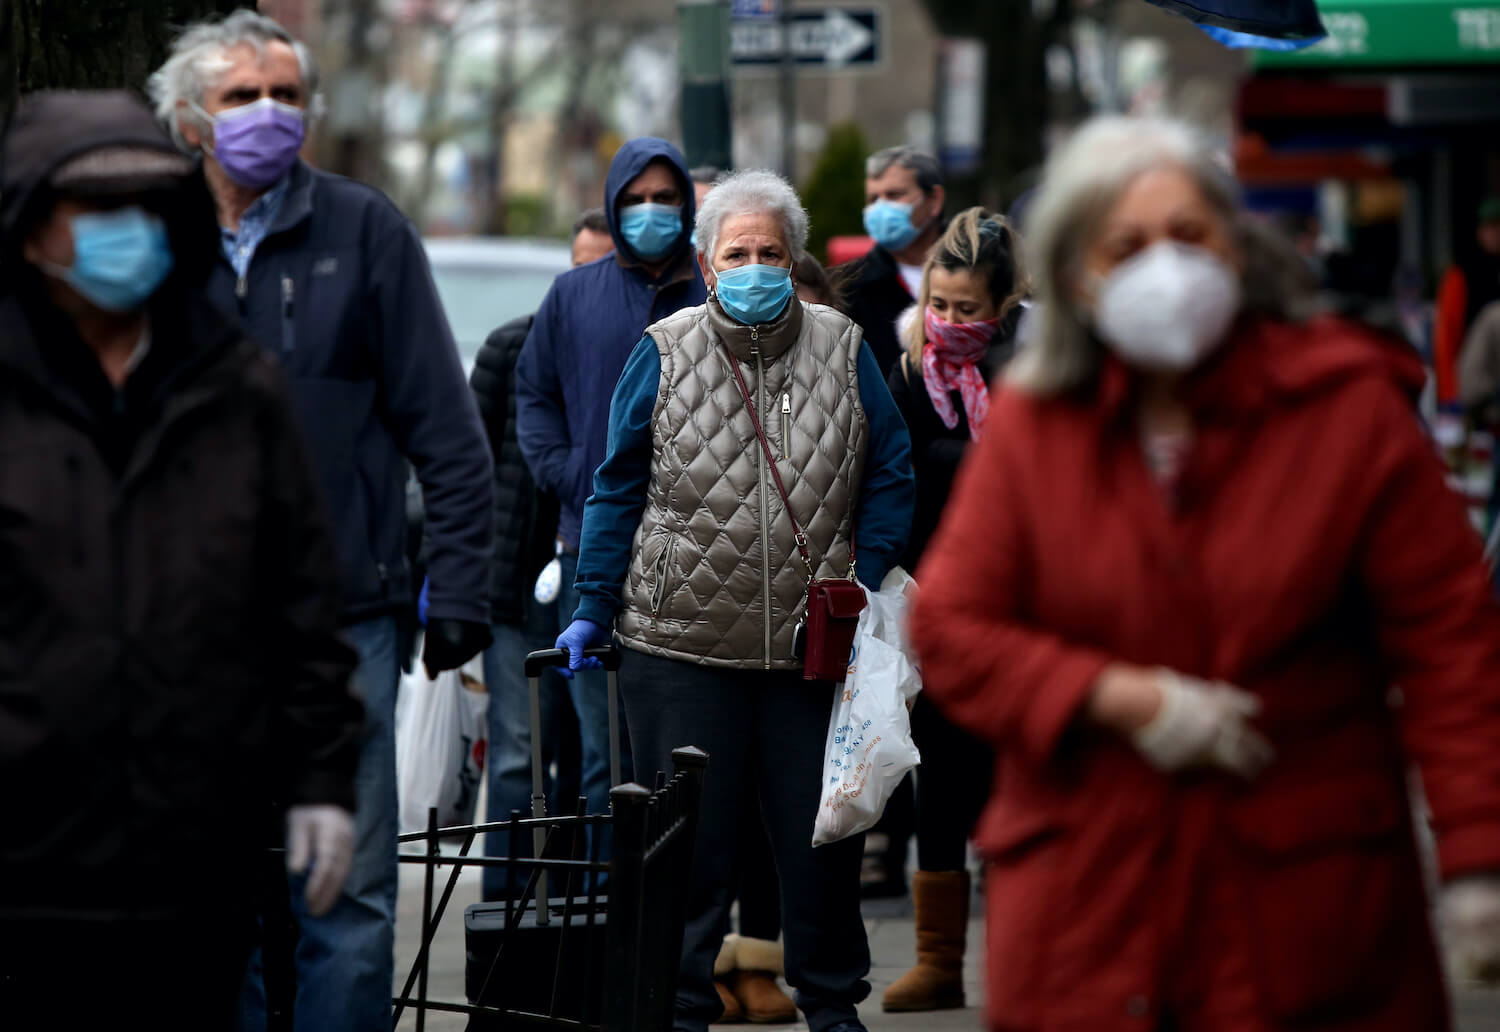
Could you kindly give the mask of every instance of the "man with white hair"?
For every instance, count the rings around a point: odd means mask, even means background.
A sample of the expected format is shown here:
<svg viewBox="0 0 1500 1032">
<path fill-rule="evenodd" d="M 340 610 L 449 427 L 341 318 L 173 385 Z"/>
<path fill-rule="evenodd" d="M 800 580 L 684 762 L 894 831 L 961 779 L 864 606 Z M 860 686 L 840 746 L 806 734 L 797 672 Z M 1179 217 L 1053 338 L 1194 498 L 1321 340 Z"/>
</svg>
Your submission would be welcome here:
<svg viewBox="0 0 1500 1032">
<path fill-rule="evenodd" d="M 318 111 L 317 74 L 307 49 L 269 18 L 244 10 L 183 32 L 149 85 L 157 113 L 182 148 L 200 154 L 217 211 L 222 249 L 209 292 L 284 367 L 336 533 L 342 577 L 344 631 L 361 656 L 354 682 L 368 713 L 357 781 L 356 856 L 342 896 L 328 914 L 314 918 L 291 896 L 298 923 L 296 1025 L 321 1030 L 389 1028 L 397 883 L 393 710 L 406 620 L 414 596 L 406 556 L 405 480 L 409 461 L 423 487 L 429 548 L 430 601 L 424 660 L 429 673 L 459 667 L 488 644 L 488 561 L 491 544 L 491 463 L 488 445 L 414 226 L 377 190 L 309 167 L 298 158 L 308 122 Z M 251 963 L 246 1022 L 252 1029 L 266 1020 L 258 963 Z"/>
</svg>

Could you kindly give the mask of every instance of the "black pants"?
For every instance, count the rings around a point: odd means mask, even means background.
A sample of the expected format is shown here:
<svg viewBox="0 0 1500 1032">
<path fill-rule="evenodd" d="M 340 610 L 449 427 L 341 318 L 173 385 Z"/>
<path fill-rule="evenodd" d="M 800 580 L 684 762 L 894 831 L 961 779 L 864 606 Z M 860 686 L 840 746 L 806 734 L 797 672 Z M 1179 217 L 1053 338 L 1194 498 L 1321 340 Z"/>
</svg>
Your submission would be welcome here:
<svg viewBox="0 0 1500 1032">
<path fill-rule="evenodd" d="M 959 871 L 965 868 L 967 842 L 987 799 L 993 775 L 993 754 L 988 747 L 948 722 L 924 696 L 919 694 L 912 712 L 913 739 L 923 759 L 916 772 L 918 867 L 927 872 Z"/>
<path fill-rule="evenodd" d="M 740 827 L 762 816 L 781 886 L 786 977 L 813 1032 L 857 1017 L 856 1005 L 868 995 L 869 950 L 860 910 L 859 875 L 863 844 L 861 835 L 814 849 L 811 841 L 823 774 L 823 753 L 832 704 L 832 685 L 804 681 L 799 673 L 724 670 L 657 658 L 624 649 L 620 677 L 633 753 L 640 770 L 669 769 L 672 749 L 690 744 L 710 754 L 688 898 L 688 913 L 677 994 L 675 1028 L 681 1032 L 702 1032 L 723 1012 L 711 972 L 728 926 Z"/>
<path fill-rule="evenodd" d="M 211 899 L 192 920 L 0 920 L 0 1029 L 64 1029 L 145 1028 L 167 1032 L 230 1032 L 236 1027 L 239 998 L 250 950 L 251 918 Z"/>
<path fill-rule="evenodd" d="M 779 886 L 774 857 L 763 820 L 748 820 L 740 825 L 740 844 L 736 854 L 738 868 L 736 898 L 739 904 L 738 930 L 741 936 L 774 942 L 781 934 L 781 906 Z"/>
</svg>

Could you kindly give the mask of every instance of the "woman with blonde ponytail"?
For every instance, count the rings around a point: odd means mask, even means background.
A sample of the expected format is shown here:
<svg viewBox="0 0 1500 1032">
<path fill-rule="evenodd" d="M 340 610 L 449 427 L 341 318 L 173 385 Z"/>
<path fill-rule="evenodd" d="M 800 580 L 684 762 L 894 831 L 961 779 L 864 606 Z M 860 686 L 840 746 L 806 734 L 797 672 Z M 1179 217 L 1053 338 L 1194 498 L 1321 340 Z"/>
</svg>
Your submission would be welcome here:
<svg viewBox="0 0 1500 1032">
<path fill-rule="evenodd" d="M 917 497 L 911 536 L 903 564 L 913 571 L 940 521 L 958 466 L 969 445 L 983 433 L 988 410 L 988 383 L 1010 357 L 1027 285 L 1018 265 L 1016 236 L 1005 219 L 976 206 L 955 217 L 926 260 L 916 307 L 906 315 L 905 351 L 891 373 L 889 387 L 911 433 Z M 966 842 L 985 802 L 993 760 L 986 747 L 948 723 L 919 695 L 913 713 L 913 734 L 924 761 L 916 773 L 918 866 L 913 885 L 918 945 L 918 964 L 888 988 L 882 1002 L 886 1011 L 922 1011 L 965 1006 L 962 973 L 970 891 L 966 860 Z"/>
</svg>

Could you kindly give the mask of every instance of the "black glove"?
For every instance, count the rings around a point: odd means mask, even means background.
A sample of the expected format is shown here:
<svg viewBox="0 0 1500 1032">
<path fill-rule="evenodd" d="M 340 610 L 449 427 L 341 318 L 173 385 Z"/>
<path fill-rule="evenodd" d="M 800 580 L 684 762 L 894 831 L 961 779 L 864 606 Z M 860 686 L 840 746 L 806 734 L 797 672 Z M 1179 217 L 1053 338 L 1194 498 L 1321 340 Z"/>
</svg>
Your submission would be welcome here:
<svg viewBox="0 0 1500 1032">
<path fill-rule="evenodd" d="M 440 671 L 457 669 L 490 644 L 493 638 L 489 625 L 462 620 L 443 618 L 429 618 L 426 628 L 423 661 L 429 678 L 435 678 Z"/>
</svg>

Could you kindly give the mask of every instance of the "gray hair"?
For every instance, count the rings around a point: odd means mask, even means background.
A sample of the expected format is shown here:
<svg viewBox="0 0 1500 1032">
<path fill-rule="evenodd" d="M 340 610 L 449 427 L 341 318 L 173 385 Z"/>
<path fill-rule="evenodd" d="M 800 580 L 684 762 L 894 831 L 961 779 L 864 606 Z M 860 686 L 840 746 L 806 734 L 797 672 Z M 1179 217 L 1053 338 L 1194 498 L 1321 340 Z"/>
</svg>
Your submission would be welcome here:
<svg viewBox="0 0 1500 1032">
<path fill-rule="evenodd" d="M 880 177 L 894 165 L 913 172 L 918 186 L 929 197 L 936 187 L 943 185 L 942 170 L 937 158 L 932 155 L 907 146 L 897 146 L 884 149 L 870 156 L 866 162 L 866 178 L 873 179 Z"/>
<path fill-rule="evenodd" d="M 721 228 L 725 219 L 740 215 L 769 214 L 778 217 L 783 225 L 792 261 L 796 262 L 804 256 L 809 230 L 809 217 L 794 189 L 788 181 L 776 173 L 765 170 L 748 170 L 734 173 L 722 179 L 705 198 L 697 213 L 695 225 L 700 253 L 712 255 L 716 249 Z"/>
<path fill-rule="evenodd" d="M 1087 381 L 1098 368 L 1102 349 L 1090 330 L 1091 317 L 1076 297 L 1084 254 L 1121 196 L 1140 175 L 1163 166 L 1175 166 L 1188 173 L 1212 208 L 1223 218 L 1244 258 L 1243 309 L 1281 317 L 1295 317 L 1296 300 L 1291 283 L 1277 272 L 1284 265 L 1280 255 L 1270 255 L 1268 234 L 1255 232 L 1243 212 L 1240 190 L 1225 162 L 1195 130 L 1180 121 L 1107 115 L 1088 122 L 1049 159 L 1041 187 L 1027 217 L 1030 268 L 1037 301 L 1030 343 L 1007 368 L 1007 381 L 1037 396 L 1061 394 Z"/>
<path fill-rule="evenodd" d="M 243 7 L 218 21 L 206 21 L 190 26 L 174 41 L 168 58 L 148 80 L 147 89 L 159 120 L 164 123 L 179 147 L 187 151 L 193 150 L 181 133 L 178 107 L 185 102 L 202 107 L 207 91 L 230 67 L 225 51 L 247 45 L 262 56 L 268 43 L 280 42 L 292 47 L 299 63 L 303 88 L 308 99 L 307 112 L 309 119 L 315 119 L 322 114 L 323 98 L 318 92 L 319 76 L 314 58 L 306 45 L 295 39 L 275 20 Z M 202 118 L 189 110 L 191 117 Z"/>
<path fill-rule="evenodd" d="M 570 234 L 570 240 L 575 239 L 585 230 L 610 236 L 611 231 L 605 210 L 601 207 L 595 207 L 584 210 L 573 223 Z"/>
</svg>

